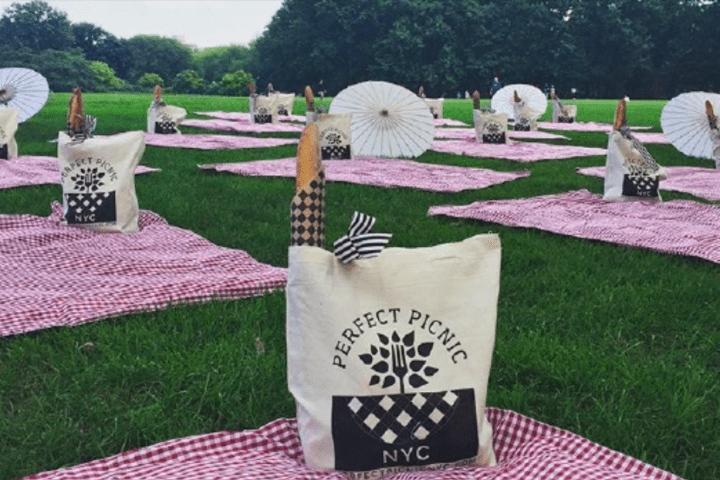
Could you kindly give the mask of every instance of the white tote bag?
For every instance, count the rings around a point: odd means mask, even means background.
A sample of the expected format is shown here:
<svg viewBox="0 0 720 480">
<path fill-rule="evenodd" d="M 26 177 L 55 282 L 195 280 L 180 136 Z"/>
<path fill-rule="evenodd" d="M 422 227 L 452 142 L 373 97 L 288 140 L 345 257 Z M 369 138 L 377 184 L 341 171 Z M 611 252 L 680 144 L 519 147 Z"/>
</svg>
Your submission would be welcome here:
<svg viewBox="0 0 720 480">
<path fill-rule="evenodd" d="M 0 108 L 0 159 L 9 160 L 17 157 L 18 155 L 17 143 L 14 137 L 18 127 L 19 112 L 15 109 L 11 108 Z"/>
<path fill-rule="evenodd" d="M 352 114 L 347 113 L 345 114 L 321 114 L 315 122 L 318 127 L 319 134 L 320 150 L 321 160 L 352 159 L 351 144 L 351 122 Z"/>
<path fill-rule="evenodd" d="M 293 93 L 276 93 L 275 96 L 277 96 L 278 101 L 277 106 L 277 111 L 279 115 L 287 116 L 292 114 L 294 104 L 295 94 Z"/>
<path fill-rule="evenodd" d="M 177 127 L 184 121 L 187 115 L 187 111 L 183 108 L 169 105 L 153 105 L 148 109 L 147 120 L 147 132 L 158 134 L 181 134 Z"/>
<path fill-rule="evenodd" d="M 504 144 L 511 142 L 507 135 L 507 114 L 503 113 L 492 113 L 474 110 L 473 115 L 477 141 L 481 143 Z"/>
<path fill-rule="evenodd" d="M 251 105 L 252 109 L 251 114 L 251 123 L 255 124 L 274 123 L 279 123 L 278 110 L 278 104 L 279 102 L 278 95 L 271 95 L 269 96 L 258 96 L 254 97 L 254 100 Z"/>
<path fill-rule="evenodd" d="M 443 119 L 443 103 L 444 99 L 440 98 L 441 99 L 427 99 L 426 97 L 425 101 L 429 108 L 432 115 L 434 119 Z"/>
<path fill-rule="evenodd" d="M 63 194 L 63 224 L 105 232 L 119 232 L 126 233 L 138 231 L 139 208 L 134 185 L 134 173 L 145 149 L 145 133 L 141 131 L 133 131 L 110 136 L 96 136 L 80 142 L 74 141 L 64 132 L 59 132 L 58 156 Z"/>
<path fill-rule="evenodd" d="M 499 236 L 490 234 L 476 236 L 461 242 L 417 249 L 387 248 L 377 257 L 343 264 L 332 253 L 316 247 L 290 247 L 287 304 L 288 383 L 296 402 L 300 437 L 306 462 L 314 469 L 348 471 L 357 478 L 375 478 L 392 472 L 472 464 L 495 465 L 491 427 L 484 415 L 488 380 L 494 344 L 501 255 Z"/>
</svg>

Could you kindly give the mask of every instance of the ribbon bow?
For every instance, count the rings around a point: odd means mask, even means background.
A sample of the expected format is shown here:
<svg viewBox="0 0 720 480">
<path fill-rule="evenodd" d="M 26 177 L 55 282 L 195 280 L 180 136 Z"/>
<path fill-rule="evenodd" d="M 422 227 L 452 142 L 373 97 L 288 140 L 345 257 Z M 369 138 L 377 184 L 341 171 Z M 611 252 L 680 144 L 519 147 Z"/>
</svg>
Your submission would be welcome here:
<svg viewBox="0 0 720 480">
<path fill-rule="evenodd" d="M 334 242 L 334 251 L 335 255 L 342 263 L 346 264 L 356 259 L 362 259 L 373 258 L 379 255 L 392 236 L 392 234 L 376 233 L 375 234 L 369 233 L 373 226 L 376 220 L 375 218 L 356 211 L 353 215 L 350 226 L 346 235 Z"/>
</svg>

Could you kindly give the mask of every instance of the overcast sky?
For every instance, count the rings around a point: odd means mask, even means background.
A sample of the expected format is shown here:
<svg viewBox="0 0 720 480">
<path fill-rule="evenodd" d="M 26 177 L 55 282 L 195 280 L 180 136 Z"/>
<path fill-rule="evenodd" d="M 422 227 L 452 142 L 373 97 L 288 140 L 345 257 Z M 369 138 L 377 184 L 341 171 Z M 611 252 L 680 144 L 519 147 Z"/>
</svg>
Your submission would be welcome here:
<svg viewBox="0 0 720 480">
<path fill-rule="evenodd" d="M 282 4 L 281 0 L 44 0 L 55 9 L 66 13 L 71 23 L 89 22 L 98 26 L 119 38 L 129 38 L 139 34 L 156 35 L 167 37 L 184 36 L 186 43 L 202 48 L 235 44 L 247 45 L 250 41 L 260 36 Z M 0 0 L 0 14 L 13 3 L 25 3 L 30 0 Z"/>
</svg>

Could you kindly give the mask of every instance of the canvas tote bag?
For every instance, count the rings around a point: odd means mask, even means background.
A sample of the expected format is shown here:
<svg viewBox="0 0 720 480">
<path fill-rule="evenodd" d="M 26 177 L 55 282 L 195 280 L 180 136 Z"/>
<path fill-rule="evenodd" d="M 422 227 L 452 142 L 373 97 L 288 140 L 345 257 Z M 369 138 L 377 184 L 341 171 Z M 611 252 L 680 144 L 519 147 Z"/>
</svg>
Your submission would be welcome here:
<svg viewBox="0 0 720 480">
<path fill-rule="evenodd" d="M 158 134 L 181 134 L 177 127 L 183 122 L 187 115 L 187 111 L 183 108 L 169 105 L 151 105 L 148 111 L 147 118 L 147 132 Z"/>
<path fill-rule="evenodd" d="M 0 159 L 9 160 L 17 157 L 18 153 L 17 144 L 14 136 L 18 127 L 19 112 L 15 109 L 11 108 L 0 108 Z"/>
<path fill-rule="evenodd" d="M 662 201 L 659 186 L 660 180 L 667 177 L 664 169 L 658 165 L 641 143 L 623 126 L 623 132 L 614 129 L 609 135 L 604 183 L 604 200 L 643 200 Z"/>
<path fill-rule="evenodd" d="M 59 132 L 58 156 L 63 194 L 63 224 L 81 227 L 98 231 L 127 233 L 137 231 L 138 227 L 139 208 L 134 185 L 134 173 L 145 149 L 145 134 L 141 130 L 109 136 L 96 136 L 80 142 L 75 141 L 64 132 Z"/>
<path fill-rule="evenodd" d="M 272 95 L 268 96 L 258 96 L 254 97 L 253 108 L 251 112 L 251 123 L 255 124 L 274 123 L 278 123 L 279 119 L 278 114 L 278 106 L 279 102 L 278 95 Z"/>
<path fill-rule="evenodd" d="M 494 344 L 501 255 L 499 236 L 492 234 L 476 236 L 461 242 L 417 249 L 387 248 L 377 257 L 343 264 L 332 253 L 316 247 L 294 246 L 289 248 L 289 275 L 287 289 L 288 386 L 296 401 L 299 432 L 306 462 L 314 469 L 348 471 L 356 478 L 375 478 L 398 471 L 434 469 L 467 464 L 495 465 L 491 426 L 484 417 L 487 387 Z"/>
<path fill-rule="evenodd" d="M 287 93 L 277 93 L 275 94 L 278 100 L 277 109 L 278 114 L 281 115 L 287 116 L 292 114 L 294 104 L 295 94 L 293 93 L 285 94 Z"/>
<path fill-rule="evenodd" d="M 474 110 L 473 113 L 475 127 L 477 140 L 482 143 L 502 144 L 511 143 L 507 135 L 507 114 L 503 113 L 490 113 Z"/>
<path fill-rule="evenodd" d="M 432 115 L 434 119 L 443 119 L 443 98 L 437 99 L 427 99 L 426 97 L 425 101 L 429 108 Z"/>
<path fill-rule="evenodd" d="M 321 114 L 315 122 L 318 127 L 320 147 L 321 160 L 351 159 L 351 122 L 352 114 Z"/>
</svg>

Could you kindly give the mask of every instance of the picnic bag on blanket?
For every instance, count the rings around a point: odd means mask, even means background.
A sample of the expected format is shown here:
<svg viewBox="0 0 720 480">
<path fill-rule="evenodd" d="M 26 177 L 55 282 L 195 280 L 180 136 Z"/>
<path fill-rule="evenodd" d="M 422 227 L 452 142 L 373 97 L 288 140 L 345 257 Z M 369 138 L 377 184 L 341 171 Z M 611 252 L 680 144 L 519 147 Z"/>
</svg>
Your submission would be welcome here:
<svg viewBox="0 0 720 480">
<path fill-rule="evenodd" d="M 604 185 L 604 200 L 650 200 L 661 201 L 659 189 L 659 181 L 668 177 L 664 169 L 658 165 L 639 140 L 634 137 L 628 128 L 624 127 L 619 130 L 613 130 L 609 135 Z"/>
<path fill-rule="evenodd" d="M 437 99 L 424 99 L 426 103 L 430 109 L 431 114 L 432 114 L 434 119 L 443 119 L 443 98 Z"/>
<path fill-rule="evenodd" d="M 147 129 L 148 133 L 163 134 L 181 134 L 177 127 L 181 124 L 187 114 L 186 110 L 180 107 L 162 104 L 164 105 L 152 104 L 148 111 L 147 118 Z"/>
<path fill-rule="evenodd" d="M 443 468 L 461 465 L 495 465 L 491 426 L 484 416 L 488 379 L 494 345 L 501 256 L 499 236 L 487 233 L 460 242 L 425 248 L 387 248 L 374 258 L 343 263 L 332 253 L 317 247 L 291 246 L 289 250 L 289 273 L 287 289 L 288 386 L 296 401 L 298 425 L 305 460 L 312 469 L 346 471 L 356 478 L 376 478 L 393 472 Z"/>
<path fill-rule="evenodd" d="M 283 93 L 276 93 L 275 96 L 277 96 L 278 101 L 277 108 L 278 115 L 282 115 L 287 116 L 292 113 L 295 95 L 294 93 L 287 94 Z"/>
<path fill-rule="evenodd" d="M 58 155 L 63 195 L 63 224 L 81 227 L 102 232 L 119 232 L 126 233 L 138 231 L 139 208 L 134 185 L 134 170 L 139 163 L 145 148 L 145 134 L 141 130 L 108 136 L 97 136 L 80 141 L 75 140 L 63 132 L 59 132 Z"/>
<path fill-rule="evenodd" d="M 507 137 L 507 114 L 503 113 L 490 113 L 474 110 L 473 113 L 477 140 L 482 143 L 500 144 L 511 143 Z"/>
<path fill-rule="evenodd" d="M 351 122 L 352 114 L 321 114 L 315 122 L 319 130 L 319 137 L 321 160 L 351 159 Z"/>
<path fill-rule="evenodd" d="M 18 127 L 19 112 L 15 109 L 11 108 L 0 108 L 0 159 L 9 160 L 17 157 L 18 153 L 17 144 L 14 136 Z"/>
<path fill-rule="evenodd" d="M 527 107 L 523 107 L 515 111 L 515 122 L 513 127 L 515 131 L 538 131 L 537 120 L 540 115 L 538 112 Z"/>
<path fill-rule="evenodd" d="M 278 95 L 272 95 L 268 97 L 264 96 L 255 96 L 253 104 L 253 108 L 251 112 L 251 123 L 257 124 L 276 123 L 279 121 L 278 114 L 278 104 L 279 102 Z"/>
</svg>

